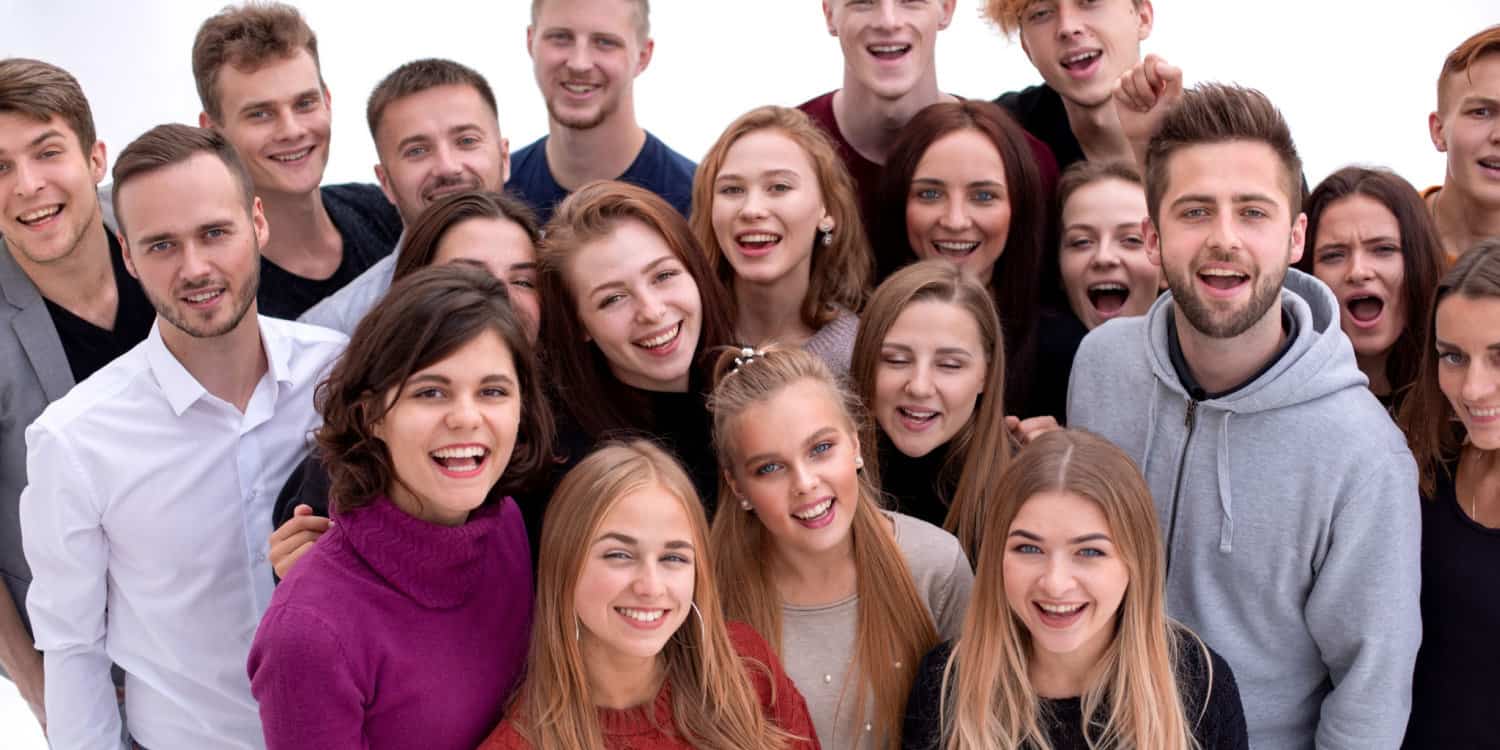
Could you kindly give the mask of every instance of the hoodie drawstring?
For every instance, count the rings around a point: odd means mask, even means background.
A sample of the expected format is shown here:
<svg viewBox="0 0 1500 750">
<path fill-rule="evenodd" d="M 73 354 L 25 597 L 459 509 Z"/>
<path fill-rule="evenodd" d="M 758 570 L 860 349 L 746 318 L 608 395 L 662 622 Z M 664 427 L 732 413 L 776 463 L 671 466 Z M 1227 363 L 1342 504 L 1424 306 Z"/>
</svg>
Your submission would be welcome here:
<svg viewBox="0 0 1500 750">
<path fill-rule="evenodd" d="M 1217 453 L 1217 474 L 1219 501 L 1222 515 L 1219 548 L 1221 553 L 1232 553 L 1232 540 L 1234 524 L 1232 512 L 1232 496 L 1230 486 L 1229 444 L 1229 424 L 1233 413 L 1225 410 Z"/>
<path fill-rule="evenodd" d="M 1149 466 L 1155 434 L 1154 426 L 1156 422 L 1157 407 L 1161 394 L 1162 387 L 1152 388 L 1152 394 L 1149 404 L 1146 422 L 1147 428 L 1146 440 L 1142 460 L 1139 468 L 1143 477 L 1149 477 Z"/>
</svg>

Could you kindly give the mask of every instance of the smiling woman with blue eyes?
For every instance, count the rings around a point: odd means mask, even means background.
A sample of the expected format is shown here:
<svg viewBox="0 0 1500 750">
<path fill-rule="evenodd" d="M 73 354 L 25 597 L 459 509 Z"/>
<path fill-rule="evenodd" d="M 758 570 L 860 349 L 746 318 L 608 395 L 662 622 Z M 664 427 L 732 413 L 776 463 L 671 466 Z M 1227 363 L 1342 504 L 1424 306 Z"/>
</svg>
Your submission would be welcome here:
<svg viewBox="0 0 1500 750">
<path fill-rule="evenodd" d="M 1002 108 L 989 102 L 961 101 L 930 105 L 911 120 L 896 143 L 882 173 L 875 247 L 878 280 L 883 280 L 901 266 L 919 259 L 942 258 L 955 264 L 986 286 L 993 294 L 1003 328 L 1007 366 L 1005 402 L 1021 417 L 1048 415 L 1064 420 L 1069 361 L 1066 347 L 1056 352 L 1043 346 L 1058 337 L 1050 330 L 1055 316 L 1043 316 L 1041 290 L 1045 287 L 1043 249 L 1050 231 L 1050 200 L 1023 130 Z"/>
<path fill-rule="evenodd" d="M 954 638 L 969 598 L 973 575 L 957 540 L 939 528 L 909 516 L 879 510 L 878 491 L 861 471 L 859 416 L 863 410 L 821 359 L 801 349 L 729 352 L 721 362 L 711 405 L 724 485 L 711 537 L 727 617 L 748 623 L 764 636 L 806 699 L 820 740 L 825 748 L 872 750 L 900 747 L 901 710 L 919 658 L 941 638 Z"/>
<path fill-rule="evenodd" d="M 1083 750 L 1087 748 L 1150 748 L 1154 750 L 1243 750 L 1249 744 L 1238 691 L 1230 667 L 1187 628 L 1165 617 L 1162 554 L 1154 505 L 1144 479 L 1124 452 L 1098 436 L 1080 430 L 1056 430 L 1041 435 L 1019 454 L 994 488 L 995 501 L 986 517 L 988 542 L 980 549 L 974 595 L 958 639 L 938 646 L 922 660 L 906 709 L 904 744 L 905 750 Z"/>
<path fill-rule="evenodd" d="M 456 264 L 423 269 L 398 282 L 357 327 L 348 347 L 317 392 L 323 424 L 315 436 L 332 482 L 333 525 L 305 554 L 277 588 L 251 646 L 248 669 L 268 748 L 424 747 L 433 750 L 470 750 L 500 719 L 507 697 L 523 670 L 532 603 L 530 554 L 522 516 L 515 502 L 492 488 L 545 471 L 551 459 L 552 424 L 523 320 L 506 300 L 506 285 L 483 270 Z"/>
</svg>

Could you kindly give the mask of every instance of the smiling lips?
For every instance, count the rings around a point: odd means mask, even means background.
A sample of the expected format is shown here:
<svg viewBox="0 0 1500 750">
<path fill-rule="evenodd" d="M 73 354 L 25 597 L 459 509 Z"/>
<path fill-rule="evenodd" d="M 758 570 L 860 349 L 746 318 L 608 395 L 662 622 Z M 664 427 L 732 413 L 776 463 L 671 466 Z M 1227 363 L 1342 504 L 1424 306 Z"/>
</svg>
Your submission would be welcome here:
<svg viewBox="0 0 1500 750">
<path fill-rule="evenodd" d="M 1230 268 L 1220 267 L 1209 267 L 1198 271 L 1197 276 L 1201 282 L 1212 290 L 1223 293 L 1236 291 L 1240 287 L 1248 282 L 1250 277 L 1247 273 Z"/>
<path fill-rule="evenodd" d="M 1066 629 L 1079 621 L 1087 607 L 1087 603 L 1059 604 L 1034 601 L 1033 605 L 1040 621 L 1045 626 L 1056 629 Z"/>
<path fill-rule="evenodd" d="M 981 243 L 975 240 L 934 240 L 931 244 L 940 255 L 952 258 L 963 258 L 969 256 L 978 249 Z"/>
<path fill-rule="evenodd" d="M 279 163 L 286 164 L 296 164 L 305 160 L 312 152 L 315 146 L 308 146 L 299 150 L 271 154 L 269 158 Z"/>
<path fill-rule="evenodd" d="M 811 504 L 805 505 L 790 513 L 791 517 L 800 524 L 809 529 L 817 529 L 826 527 L 832 522 L 836 514 L 836 498 L 830 495 L 822 498 Z"/>
<path fill-rule="evenodd" d="M 63 208 L 63 204 L 55 204 L 26 212 L 16 217 L 18 222 L 27 227 L 34 228 L 46 224 L 48 220 L 60 214 Z"/>
<path fill-rule="evenodd" d="M 743 255 L 757 257 L 768 254 L 782 239 L 782 235 L 769 232 L 746 232 L 736 236 L 735 241 L 738 248 Z"/>
<path fill-rule="evenodd" d="M 1062 68 L 1075 78 L 1086 78 L 1094 72 L 1095 64 L 1102 56 L 1102 52 L 1096 48 L 1075 51 L 1063 57 L 1059 62 Z"/>
<path fill-rule="evenodd" d="M 883 43 L 879 44 L 866 45 L 866 50 L 873 56 L 879 60 L 885 61 L 898 60 L 905 56 L 912 49 L 912 45 L 904 43 Z"/>
<path fill-rule="evenodd" d="M 663 355 L 671 353 L 675 348 L 683 323 L 680 321 L 646 338 L 641 339 L 631 342 L 636 346 L 656 355 Z"/>
<path fill-rule="evenodd" d="M 484 446 L 469 444 L 444 447 L 428 454 L 442 473 L 454 478 L 465 478 L 477 475 L 488 459 L 490 451 Z"/>
<path fill-rule="evenodd" d="M 630 625 L 635 628 L 645 630 L 652 630 L 661 626 L 665 621 L 665 615 L 671 610 L 658 608 L 640 608 L 615 606 L 613 610 L 623 618 Z"/>
</svg>

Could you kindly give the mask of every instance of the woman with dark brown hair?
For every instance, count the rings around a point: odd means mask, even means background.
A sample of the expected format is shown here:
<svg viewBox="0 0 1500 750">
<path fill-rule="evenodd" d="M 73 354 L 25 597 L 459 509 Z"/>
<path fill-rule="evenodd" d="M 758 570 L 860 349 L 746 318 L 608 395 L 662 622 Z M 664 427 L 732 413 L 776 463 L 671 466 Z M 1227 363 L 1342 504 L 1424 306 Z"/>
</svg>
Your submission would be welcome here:
<svg viewBox="0 0 1500 750">
<path fill-rule="evenodd" d="M 324 424 L 315 435 L 331 477 L 334 524 L 279 585 L 256 634 L 247 666 L 269 747 L 377 747 L 474 748 L 501 718 L 505 702 L 523 668 L 532 604 L 530 552 L 520 512 L 512 499 L 491 491 L 547 469 L 554 433 L 530 343 L 501 283 L 487 273 L 460 265 L 423 269 L 400 282 L 358 326 L 347 349 L 317 393 Z"/>
<path fill-rule="evenodd" d="M 1042 319 L 1040 290 L 1045 286 L 1043 250 L 1050 226 L 1049 199 L 1021 127 L 995 103 L 976 101 L 933 104 L 917 114 L 906 127 L 886 163 L 882 177 L 875 247 L 878 279 L 883 279 L 900 266 L 917 259 L 944 258 L 963 268 L 991 290 L 1000 314 L 1006 347 L 1007 402 L 1024 417 L 1048 414 L 1062 421 L 1066 406 L 1067 358 L 1039 355 L 1039 344 L 1048 334 L 1039 331 Z"/>
<path fill-rule="evenodd" d="M 1383 169 L 1346 167 L 1325 178 L 1311 193 L 1303 208 L 1307 216 L 1307 246 L 1296 267 L 1317 277 L 1333 290 L 1340 304 L 1342 328 L 1354 346 L 1359 367 L 1369 379 L 1371 391 L 1391 410 L 1417 377 L 1421 354 L 1419 328 L 1427 319 L 1432 292 L 1443 270 L 1444 256 L 1432 219 L 1416 190 L 1400 176 Z"/>
<path fill-rule="evenodd" d="M 1492 572 L 1500 567 L 1500 240 L 1489 240 L 1463 254 L 1437 285 L 1423 332 L 1420 366 L 1409 396 L 1403 402 L 1399 417 L 1420 471 L 1422 495 L 1422 639 L 1413 678 L 1412 705 L 1404 746 L 1411 748 L 1492 746 L 1496 702 L 1493 678 L 1500 669 L 1500 651 L 1494 636 L 1500 629 L 1500 589 Z"/>
<path fill-rule="evenodd" d="M 635 185 L 614 181 L 595 181 L 580 188 L 561 203 L 546 228 L 541 255 L 542 339 L 553 390 L 565 427 L 560 448 L 566 461 L 576 461 L 603 440 L 634 435 L 653 438 L 671 450 L 688 468 L 700 496 L 708 502 L 717 495 L 718 481 L 704 400 L 715 348 L 732 342 L 727 296 L 683 217 L 657 195 Z"/>
</svg>

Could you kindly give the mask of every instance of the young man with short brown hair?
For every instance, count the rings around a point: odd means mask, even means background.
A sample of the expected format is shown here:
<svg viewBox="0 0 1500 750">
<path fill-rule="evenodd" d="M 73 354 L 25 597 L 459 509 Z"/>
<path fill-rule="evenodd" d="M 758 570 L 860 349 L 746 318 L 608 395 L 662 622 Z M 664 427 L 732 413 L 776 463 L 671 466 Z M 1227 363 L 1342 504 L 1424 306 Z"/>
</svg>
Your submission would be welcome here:
<svg viewBox="0 0 1500 750">
<path fill-rule="evenodd" d="M 1438 82 L 1437 110 L 1429 115 L 1429 128 L 1434 147 L 1448 156 L 1444 182 L 1423 192 L 1450 261 L 1486 237 L 1500 236 L 1500 24 L 1476 33 L 1453 50 L 1445 60 Z"/>
</svg>

